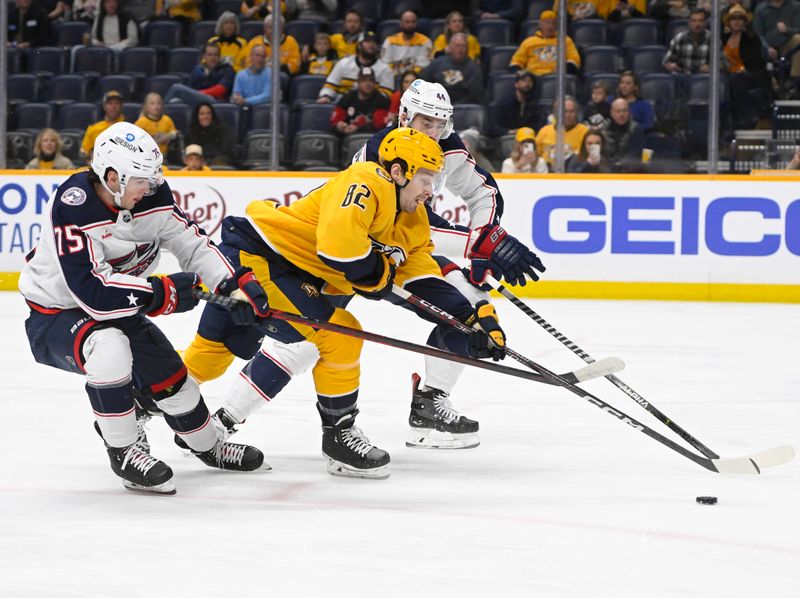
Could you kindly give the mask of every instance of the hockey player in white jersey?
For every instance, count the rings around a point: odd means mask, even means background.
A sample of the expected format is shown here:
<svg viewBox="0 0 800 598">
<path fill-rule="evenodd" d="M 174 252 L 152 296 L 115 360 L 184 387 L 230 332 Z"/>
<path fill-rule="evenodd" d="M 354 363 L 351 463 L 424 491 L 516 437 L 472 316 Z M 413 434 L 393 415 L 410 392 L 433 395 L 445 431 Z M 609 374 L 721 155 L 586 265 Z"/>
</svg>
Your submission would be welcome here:
<svg viewBox="0 0 800 598">
<path fill-rule="evenodd" d="M 499 224 L 503 209 L 502 196 L 491 174 L 479 168 L 456 134 L 452 134 L 452 106 L 444 86 L 417 79 L 404 93 L 401 100 L 398 126 L 409 126 L 425 133 L 439 142 L 445 157 L 444 171 L 437 178 L 434 196 L 444 187 L 467 202 L 471 217 L 471 228 L 450 224 L 427 207 L 437 254 L 470 261 L 470 268 L 466 272 L 446 258 L 438 257 L 445 279 L 474 303 L 488 299 L 488 293 L 479 289 L 489 272 L 511 284 L 526 285 L 526 276 L 536 281 L 545 269 L 539 258 L 517 239 L 507 234 Z M 445 449 L 471 448 L 479 445 L 479 423 L 462 415 L 453 408 L 449 396 L 463 370 L 462 365 L 426 356 L 426 377 L 424 386 L 416 373 L 412 378 L 413 391 L 409 421 L 411 432 L 406 444 L 411 447 Z M 292 344 L 275 343 L 260 352 L 261 367 L 257 377 L 243 372 L 236 379 L 227 399 L 218 413 L 221 420 L 231 427 L 265 404 L 275 387 L 285 385 L 291 377 L 306 371 L 316 363 L 319 354 L 313 344 L 305 342 Z M 453 351 L 461 333 L 442 324 L 433 329 L 427 344 Z M 381 141 L 395 126 L 390 126 L 374 135 L 356 155 L 354 161 L 377 160 Z M 215 330 L 202 322 L 197 335 L 212 340 Z M 250 359 L 253 355 L 235 352 L 239 357 Z"/>
<path fill-rule="evenodd" d="M 244 323 L 269 315 L 265 290 L 246 269 L 235 270 L 210 240 L 175 204 L 170 190 L 162 175 L 162 155 L 150 135 L 135 125 L 122 122 L 109 127 L 96 141 L 90 170 L 73 174 L 53 193 L 43 218 L 41 237 L 22 271 L 18 286 L 31 310 L 25 325 L 33 356 L 40 363 L 85 376 L 85 387 L 96 418 L 96 427 L 106 446 L 112 469 L 130 490 L 174 494 L 171 468 L 149 453 L 149 445 L 137 423 L 136 392 L 148 407 L 159 409 L 178 440 L 209 466 L 233 470 L 252 470 L 261 467 L 264 455 L 254 447 L 228 442 L 226 431 L 213 424 L 199 389 L 166 337 L 147 317 L 190 311 L 198 302 L 191 293 L 204 280 L 209 287 L 227 295 L 239 288 L 251 301 L 234 316 Z M 186 271 L 160 277 L 147 275 L 155 269 L 162 248 L 172 252 Z"/>
</svg>

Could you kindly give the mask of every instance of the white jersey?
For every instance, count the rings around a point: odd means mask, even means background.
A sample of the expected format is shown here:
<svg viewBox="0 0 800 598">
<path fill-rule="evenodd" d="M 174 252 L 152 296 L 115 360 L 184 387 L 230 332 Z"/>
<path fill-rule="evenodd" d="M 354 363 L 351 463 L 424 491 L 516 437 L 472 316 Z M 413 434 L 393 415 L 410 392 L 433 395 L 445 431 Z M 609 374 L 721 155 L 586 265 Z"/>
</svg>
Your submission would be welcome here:
<svg viewBox="0 0 800 598">
<path fill-rule="evenodd" d="M 356 86 L 359 70 L 363 67 L 368 66 L 373 70 L 379 90 L 389 97 L 394 90 L 394 76 L 388 64 L 379 59 L 371 64 L 362 64 L 357 61 L 357 54 L 340 59 L 334 66 L 319 94 L 320 97 L 327 97 L 335 102 Z"/>
<path fill-rule="evenodd" d="M 50 198 L 38 243 L 27 259 L 19 280 L 19 288 L 27 300 L 44 309 L 63 309 L 80 308 L 97 321 L 133 316 L 150 303 L 153 293 L 151 285 L 144 278 L 156 269 L 162 247 L 174 254 L 183 270 L 198 273 L 209 288 L 213 289 L 223 280 L 233 274 L 233 268 L 204 232 L 185 215 L 175 203 L 167 182 L 163 183 L 155 194 L 144 198 L 131 210 L 115 210 L 104 204 L 88 180 L 88 170 L 73 175 L 62 184 Z"/>
</svg>

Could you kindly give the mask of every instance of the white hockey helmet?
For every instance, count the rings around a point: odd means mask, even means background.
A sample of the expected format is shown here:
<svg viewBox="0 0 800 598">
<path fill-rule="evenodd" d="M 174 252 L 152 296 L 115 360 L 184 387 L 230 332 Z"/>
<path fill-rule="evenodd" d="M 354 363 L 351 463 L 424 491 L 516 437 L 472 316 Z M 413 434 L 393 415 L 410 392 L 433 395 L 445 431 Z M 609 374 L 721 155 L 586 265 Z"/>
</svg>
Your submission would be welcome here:
<svg viewBox="0 0 800 598">
<path fill-rule="evenodd" d="M 445 120 L 445 125 L 440 139 L 446 138 L 453 132 L 453 107 L 450 101 L 449 95 L 441 84 L 428 82 L 421 79 L 415 79 L 401 97 L 400 104 L 400 113 L 407 116 L 406 126 L 410 126 L 411 122 L 417 114 L 422 114 L 427 116 Z"/>
<path fill-rule="evenodd" d="M 134 179 L 139 180 L 148 185 L 148 190 L 144 195 L 153 195 L 163 182 L 163 174 L 162 170 L 163 158 L 158 146 L 150 134 L 134 124 L 122 122 L 111 125 L 96 138 L 91 166 L 105 188 L 114 195 L 115 204 L 119 206 L 126 187 Z M 104 176 L 109 168 L 114 169 L 118 174 L 120 186 L 119 193 L 114 193 L 108 186 Z"/>
</svg>

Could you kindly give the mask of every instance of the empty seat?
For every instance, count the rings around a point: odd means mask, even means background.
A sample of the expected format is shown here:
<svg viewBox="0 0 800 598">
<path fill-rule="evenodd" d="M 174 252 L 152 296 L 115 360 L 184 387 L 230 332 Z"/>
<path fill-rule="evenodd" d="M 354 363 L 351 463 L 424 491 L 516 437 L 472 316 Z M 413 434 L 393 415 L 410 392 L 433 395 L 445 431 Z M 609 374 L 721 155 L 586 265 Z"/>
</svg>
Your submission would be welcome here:
<svg viewBox="0 0 800 598">
<path fill-rule="evenodd" d="M 9 74 L 14 74 L 22 71 L 22 51 L 15 47 L 6 47 L 7 66 Z"/>
<path fill-rule="evenodd" d="M 86 102 L 88 82 L 86 78 L 80 75 L 74 74 L 65 74 L 51 78 L 48 83 L 48 88 L 46 94 L 46 99 L 52 103 L 61 104 L 71 102 Z"/>
<path fill-rule="evenodd" d="M 468 128 L 477 128 L 481 133 L 485 133 L 486 129 L 487 119 L 486 109 L 483 105 L 473 104 L 460 104 L 453 107 L 453 113 L 454 127 L 456 131 L 461 131 Z"/>
<path fill-rule="evenodd" d="M 381 42 L 392 35 L 397 34 L 400 30 L 400 22 L 396 19 L 387 19 L 389 20 L 384 20 L 378 23 L 376 30 L 376 35 Z"/>
<path fill-rule="evenodd" d="M 175 48 L 181 45 L 181 26 L 179 22 L 170 20 L 155 20 L 149 22 L 145 28 L 144 37 L 144 45 L 155 48 Z"/>
<path fill-rule="evenodd" d="M 530 5 L 528 13 L 528 19 L 539 19 L 540 14 L 545 10 L 552 10 L 553 6 L 553 2 L 549 0 L 533 0 Z"/>
<path fill-rule="evenodd" d="M 642 98 L 652 102 L 654 106 L 657 120 L 661 121 L 671 119 L 675 116 L 677 107 L 675 102 L 676 96 L 676 90 L 675 77 L 668 73 L 645 73 L 640 78 L 639 92 Z"/>
<path fill-rule="evenodd" d="M 301 47 L 305 45 L 313 47 L 315 35 L 321 28 L 321 22 L 309 19 L 299 19 L 297 20 L 286 22 L 285 33 L 295 38 Z"/>
<path fill-rule="evenodd" d="M 112 90 L 118 92 L 122 95 L 124 101 L 128 101 L 134 98 L 135 81 L 134 77 L 127 75 L 108 75 L 103 77 L 98 81 L 96 90 L 97 92 L 97 97 L 102 98 L 104 94 Z"/>
<path fill-rule="evenodd" d="M 241 109 L 239 105 L 231 103 L 216 103 L 213 107 L 219 121 L 222 126 L 228 130 L 232 131 L 234 139 L 239 139 L 241 129 L 240 125 Z"/>
<path fill-rule="evenodd" d="M 669 44 L 673 38 L 683 31 L 688 31 L 689 28 L 688 23 L 688 19 L 676 18 L 678 19 L 670 19 L 667 24 L 666 30 L 665 41 Z"/>
<path fill-rule="evenodd" d="M 371 0 L 345 0 L 344 5 L 345 10 L 352 8 L 356 10 L 366 19 L 376 22 L 380 21 L 383 17 L 383 4 L 381 1 Z"/>
<path fill-rule="evenodd" d="M 621 59 L 619 51 L 616 47 L 608 46 L 594 46 L 582 50 L 582 64 L 583 72 L 587 74 L 592 73 L 602 73 L 615 72 L 619 70 L 621 65 Z"/>
<path fill-rule="evenodd" d="M 489 74 L 496 72 L 509 72 L 509 65 L 511 58 L 518 48 L 517 46 L 496 46 L 487 48 L 483 56 L 483 60 L 486 70 Z"/>
<path fill-rule="evenodd" d="M 429 25 L 429 36 L 432 41 L 435 41 L 438 37 L 440 35 L 444 33 L 444 29 L 446 25 L 446 19 L 431 19 Z"/>
<path fill-rule="evenodd" d="M 192 24 L 189 29 L 188 38 L 188 44 L 193 47 L 202 48 L 207 41 L 215 34 L 216 21 L 212 20 L 205 21 L 199 21 Z"/>
<path fill-rule="evenodd" d="M 132 48 L 127 48 L 120 53 L 119 58 L 119 70 L 124 73 L 130 74 L 136 76 L 148 76 L 157 74 L 158 68 L 158 55 L 156 49 L 149 47 L 136 47 Z"/>
<path fill-rule="evenodd" d="M 388 17 L 399 18 L 405 11 L 410 10 L 419 15 L 423 13 L 423 8 L 421 0 L 394 0 L 387 3 L 387 10 L 383 13 Z"/>
<path fill-rule="evenodd" d="M 213 5 L 212 16 L 215 19 L 219 18 L 223 12 L 230 11 L 237 15 L 239 14 L 241 5 L 240 0 L 213 0 L 211 4 Z"/>
<path fill-rule="evenodd" d="M 707 102 L 710 96 L 710 80 L 708 74 L 694 74 L 689 77 L 687 85 L 687 100 L 692 101 L 694 100 Z M 719 79 L 719 97 L 721 102 L 727 101 L 727 77 L 721 76 Z"/>
<path fill-rule="evenodd" d="M 83 44 L 83 39 L 84 35 L 90 32 L 90 25 L 82 21 L 63 21 L 53 25 L 53 37 L 56 46 L 62 47 L 69 47 Z"/>
<path fill-rule="evenodd" d="M 314 132 L 309 134 L 298 133 L 293 139 L 293 168 L 301 169 L 324 166 L 339 167 L 339 139 L 331 134 Z"/>
<path fill-rule="evenodd" d="M 157 75 L 146 78 L 144 84 L 144 93 L 153 92 L 159 93 L 163 97 L 171 86 L 177 83 L 181 83 L 183 80 L 179 75 L 171 74 L 167 74 L 163 75 Z"/>
<path fill-rule="evenodd" d="M 537 100 L 551 101 L 555 99 L 556 95 L 557 78 L 556 74 L 548 74 L 537 78 L 537 82 L 535 90 L 535 96 Z M 565 94 L 576 96 L 576 75 L 566 75 L 565 90 Z"/>
<path fill-rule="evenodd" d="M 341 142 L 341 163 L 343 167 L 347 167 L 352 161 L 353 157 L 372 136 L 371 134 L 361 134 L 360 133 L 349 135 L 344 137 Z"/>
<path fill-rule="evenodd" d="M 263 36 L 264 31 L 263 27 L 263 23 L 260 19 L 256 21 L 245 21 L 240 24 L 240 35 L 248 41 L 259 36 Z"/>
<path fill-rule="evenodd" d="M 61 151 L 63 155 L 72 161 L 76 165 L 81 162 L 80 155 L 80 149 L 84 135 L 84 131 L 76 129 L 67 129 L 58 131 L 62 141 L 62 146 Z"/>
<path fill-rule="evenodd" d="M 628 61 L 630 69 L 638 74 L 649 73 L 659 73 L 664 71 L 662 62 L 667 53 L 667 48 L 664 46 L 657 45 L 655 46 L 643 46 L 630 48 Z"/>
<path fill-rule="evenodd" d="M 32 159 L 36 133 L 29 131 L 21 130 L 23 131 L 8 131 L 6 134 L 6 143 L 8 168 L 23 168 Z"/>
<path fill-rule="evenodd" d="M 271 112 L 271 104 L 268 103 L 250 107 L 248 116 L 247 125 L 248 131 L 263 131 L 271 129 L 271 120 L 272 116 Z M 279 104 L 279 131 L 285 135 L 289 135 L 289 127 L 290 111 L 287 105 L 283 104 Z"/>
<path fill-rule="evenodd" d="M 64 104 L 59 110 L 58 121 L 58 129 L 78 129 L 82 130 L 94 123 L 100 121 L 100 109 L 95 103 L 76 103 Z"/>
<path fill-rule="evenodd" d="M 114 62 L 114 51 L 109 48 L 97 47 L 81 47 L 74 51 L 72 72 L 101 77 L 112 73 Z"/>
<path fill-rule="evenodd" d="M 67 54 L 63 47 L 41 47 L 32 49 L 28 54 L 27 59 L 28 62 L 27 71 L 39 75 L 59 75 L 65 72 Z"/>
<path fill-rule="evenodd" d="M 37 102 L 39 94 L 39 84 L 37 76 L 33 74 L 16 74 L 8 76 L 6 91 L 8 101 L 14 104 L 29 102 Z"/>
<path fill-rule="evenodd" d="M 520 25 L 520 29 L 518 37 L 518 41 L 521 42 L 525 39 L 534 35 L 539 29 L 539 22 L 538 18 L 525 21 Z"/>
<path fill-rule="evenodd" d="M 571 23 L 570 30 L 570 34 L 575 44 L 580 48 L 595 46 L 600 45 L 605 45 L 608 41 L 608 26 L 606 21 L 602 19 L 582 19 Z"/>
<path fill-rule="evenodd" d="M 637 19 L 629 19 L 620 23 L 618 32 L 619 38 L 619 46 L 623 48 L 628 48 L 647 45 L 655 45 L 659 44 L 659 22 L 653 19 L 639 18 Z"/>
<path fill-rule="evenodd" d="M 304 74 L 293 77 L 290 84 L 289 98 L 289 102 L 293 103 L 298 100 L 314 101 L 318 98 L 320 90 L 325 82 L 326 78 L 324 75 L 312 75 Z"/>
<path fill-rule="evenodd" d="M 335 107 L 333 104 L 325 104 L 310 103 L 299 106 L 297 126 L 297 131 L 320 131 L 327 132 L 331 129 L 330 119 Z"/>
<path fill-rule="evenodd" d="M 123 102 L 123 111 L 124 119 L 128 122 L 135 122 L 140 117 L 142 109 L 142 103 L 138 102 Z"/>
<path fill-rule="evenodd" d="M 247 134 L 243 146 L 243 151 L 244 159 L 242 166 L 247 169 L 259 169 L 269 167 L 272 157 L 272 144 L 271 133 L 259 132 Z M 279 162 L 284 158 L 283 141 L 283 136 L 279 136 L 278 142 Z"/>
<path fill-rule="evenodd" d="M 14 129 L 30 129 L 38 131 L 40 129 L 53 126 L 54 114 L 53 108 L 50 104 L 44 103 L 24 103 L 14 107 Z"/>
<path fill-rule="evenodd" d="M 516 75 L 512 73 L 491 73 L 489 77 L 487 88 L 489 101 L 496 99 L 501 99 L 509 96 L 515 93 L 515 87 Z"/>
<path fill-rule="evenodd" d="M 193 47 L 182 47 L 170 50 L 167 55 L 167 66 L 166 70 L 171 73 L 189 73 L 201 62 L 201 50 Z"/>
<path fill-rule="evenodd" d="M 503 19 L 484 19 L 473 23 L 472 30 L 479 42 L 481 46 L 486 48 L 501 45 L 507 45 L 511 43 L 513 39 L 513 25 L 510 21 Z"/>
<path fill-rule="evenodd" d="M 188 131 L 193 112 L 193 108 L 184 103 L 165 103 L 163 109 L 164 114 L 168 115 L 173 121 L 177 130 L 183 133 Z"/>
</svg>

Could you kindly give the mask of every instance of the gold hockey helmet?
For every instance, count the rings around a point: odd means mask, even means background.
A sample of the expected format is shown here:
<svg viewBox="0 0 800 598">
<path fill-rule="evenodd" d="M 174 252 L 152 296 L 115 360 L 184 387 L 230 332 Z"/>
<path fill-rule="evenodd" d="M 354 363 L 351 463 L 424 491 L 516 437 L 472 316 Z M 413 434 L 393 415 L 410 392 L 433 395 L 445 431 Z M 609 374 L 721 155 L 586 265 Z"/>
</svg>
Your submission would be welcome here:
<svg viewBox="0 0 800 598">
<path fill-rule="evenodd" d="M 379 156 L 383 165 L 388 169 L 393 162 L 398 159 L 403 160 L 406 165 L 406 176 L 410 181 L 419 169 L 424 168 L 437 173 L 444 168 L 444 158 L 442 150 L 439 144 L 429 136 L 424 133 L 408 127 L 401 127 L 390 131 L 384 138 L 379 147 Z"/>
</svg>

